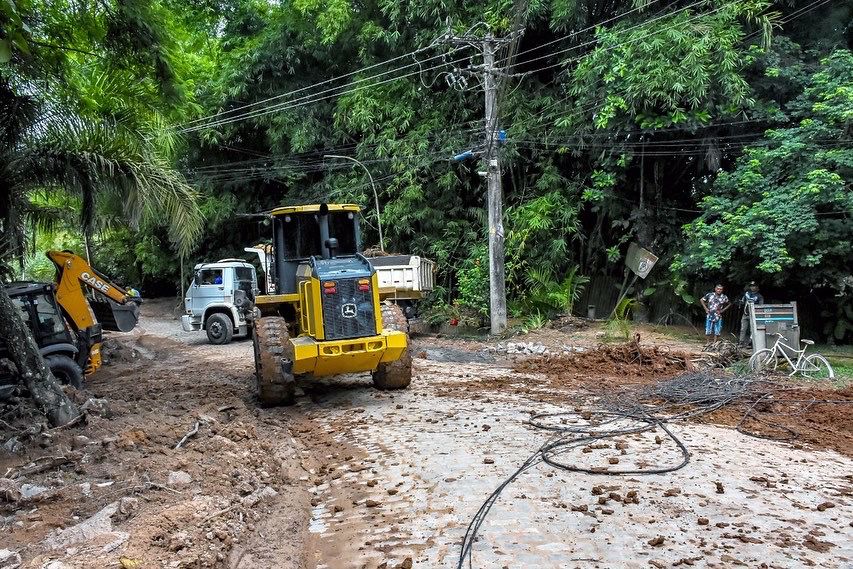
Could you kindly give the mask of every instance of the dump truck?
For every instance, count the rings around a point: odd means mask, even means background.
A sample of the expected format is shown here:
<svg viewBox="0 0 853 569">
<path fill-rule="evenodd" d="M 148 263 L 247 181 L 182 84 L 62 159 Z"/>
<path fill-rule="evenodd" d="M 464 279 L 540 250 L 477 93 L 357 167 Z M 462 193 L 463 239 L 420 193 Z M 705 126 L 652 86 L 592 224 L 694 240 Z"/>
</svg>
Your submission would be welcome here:
<svg viewBox="0 0 853 569">
<path fill-rule="evenodd" d="M 57 268 L 56 283 L 25 281 L 9 283 L 5 288 L 31 332 L 47 365 L 60 381 L 78 388 L 82 386 L 84 375 L 90 375 L 99 369 L 102 363 L 100 350 L 103 330 L 129 332 L 138 323 L 140 298 L 115 284 L 107 277 L 93 268 L 83 259 L 70 251 L 47 251 L 47 255 Z"/>
<path fill-rule="evenodd" d="M 258 294 L 256 270 L 253 265 L 240 259 L 223 259 L 213 263 L 200 263 L 194 266 L 194 276 L 184 296 L 185 313 L 181 320 L 183 330 L 188 332 L 192 331 L 205 330 L 209 343 L 217 345 L 228 344 L 234 336 L 251 334 L 254 298 Z"/>
<path fill-rule="evenodd" d="M 254 298 L 253 343 L 258 394 L 261 403 L 268 406 L 293 403 L 295 398 L 295 380 L 349 373 L 371 372 L 375 388 L 384 390 L 405 388 L 411 383 L 411 364 L 406 319 L 401 308 L 390 301 L 381 301 L 377 270 L 362 253 L 358 206 L 353 204 L 316 204 L 280 207 L 264 215 L 271 221 L 272 244 L 263 250 L 267 258 L 262 260 L 268 279 L 265 293 Z"/>
<path fill-rule="evenodd" d="M 428 259 L 414 255 L 382 255 L 368 258 L 378 274 L 380 300 L 391 300 L 401 307 L 407 319 L 414 319 L 417 315 L 417 302 L 422 299 L 434 289 L 436 264 Z"/>
</svg>

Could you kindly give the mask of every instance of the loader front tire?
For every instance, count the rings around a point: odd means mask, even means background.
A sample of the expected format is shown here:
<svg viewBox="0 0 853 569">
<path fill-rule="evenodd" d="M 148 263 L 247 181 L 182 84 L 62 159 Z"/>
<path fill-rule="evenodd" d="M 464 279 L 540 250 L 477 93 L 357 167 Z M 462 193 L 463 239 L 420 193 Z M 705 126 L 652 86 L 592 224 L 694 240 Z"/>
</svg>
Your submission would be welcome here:
<svg viewBox="0 0 853 569">
<path fill-rule="evenodd" d="M 292 372 L 293 366 L 293 347 L 289 340 L 287 325 L 285 319 L 280 317 L 262 317 L 254 321 L 253 343 L 256 369 L 256 379 L 259 399 L 262 406 L 269 407 L 283 405 L 292 405 L 295 401 L 295 379 Z"/>
<path fill-rule="evenodd" d="M 380 390 L 389 390 L 404 389 L 410 385 L 412 377 L 412 357 L 409 349 L 408 328 L 408 322 L 402 310 L 398 305 L 387 302 L 381 305 L 383 328 L 387 330 L 399 331 L 407 334 L 407 348 L 398 360 L 386 363 L 380 363 L 376 371 L 372 372 L 373 386 Z"/>
</svg>

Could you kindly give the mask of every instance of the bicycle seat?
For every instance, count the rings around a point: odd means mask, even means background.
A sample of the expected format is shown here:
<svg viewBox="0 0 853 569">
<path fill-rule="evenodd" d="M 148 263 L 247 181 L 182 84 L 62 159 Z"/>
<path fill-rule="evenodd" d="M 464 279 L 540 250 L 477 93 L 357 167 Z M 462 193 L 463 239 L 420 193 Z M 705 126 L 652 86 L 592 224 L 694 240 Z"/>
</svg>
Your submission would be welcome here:
<svg viewBox="0 0 853 569">
<path fill-rule="evenodd" d="M 802 339 L 801 342 L 802 344 L 809 345 L 814 345 L 814 341 L 806 339 Z"/>
</svg>

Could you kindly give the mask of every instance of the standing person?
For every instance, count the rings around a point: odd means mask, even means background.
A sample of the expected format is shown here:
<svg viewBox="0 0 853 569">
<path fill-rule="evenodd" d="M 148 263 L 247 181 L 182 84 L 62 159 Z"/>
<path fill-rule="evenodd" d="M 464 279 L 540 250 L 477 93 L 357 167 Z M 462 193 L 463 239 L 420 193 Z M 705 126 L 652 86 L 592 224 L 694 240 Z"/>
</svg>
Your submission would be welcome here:
<svg viewBox="0 0 853 569">
<path fill-rule="evenodd" d="M 738 345 L 743 346 L 747 345 L 747 337 L 750 331 L 749 305 L 760 305 L 764 304 L 764 297 L 760 294 L 758 285 L 755 281 L 751 281 L 744 295 L 741 300 L 744 304 L 744 308 L 741 320 L 741 326 Z"/>
<path fill-rule="evenodd" d="M 706 345 L 710 345 L 714 341 L 718 341 L 720 336 L 723 322 L 722 315 L 731 305 L 727 296 L 723 294 L 724 288 L 722 284 L 717 284 L 712 292 L 707 293 L 700 301 L 707 314 L 705 332 L 707 341 Z"/>
</svg>

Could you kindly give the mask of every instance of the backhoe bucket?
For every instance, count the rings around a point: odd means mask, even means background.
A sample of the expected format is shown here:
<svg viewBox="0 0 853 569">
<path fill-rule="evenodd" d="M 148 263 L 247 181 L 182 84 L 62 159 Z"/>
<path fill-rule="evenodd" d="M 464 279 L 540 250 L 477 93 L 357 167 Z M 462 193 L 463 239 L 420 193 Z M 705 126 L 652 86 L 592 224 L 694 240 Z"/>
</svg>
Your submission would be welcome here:
<svg viewBox="0 0 853 569">
<path fill-rule="evenodd" d="M 131 301 L 123 305 L 117 303 L 109 299 L 105 300 L 91 300 L 89 301 L 93 311 L 98 321 L 105 330 L 121 332 L 128 332 L 134 329 L 138 322 L 139 316 L 139 303 Z"/>
</svg>

